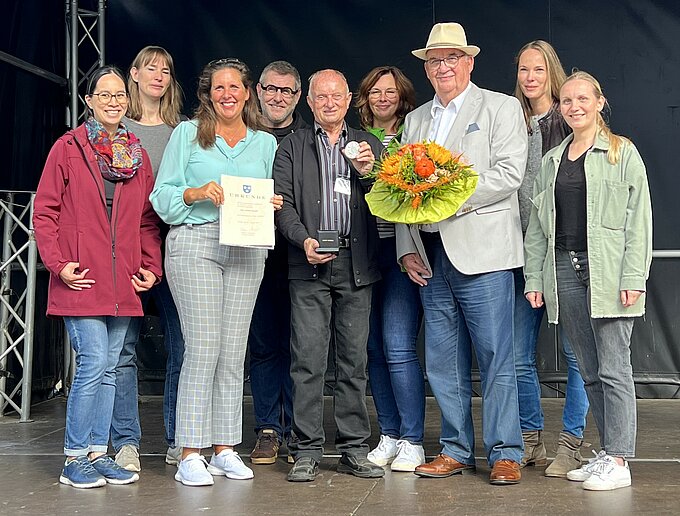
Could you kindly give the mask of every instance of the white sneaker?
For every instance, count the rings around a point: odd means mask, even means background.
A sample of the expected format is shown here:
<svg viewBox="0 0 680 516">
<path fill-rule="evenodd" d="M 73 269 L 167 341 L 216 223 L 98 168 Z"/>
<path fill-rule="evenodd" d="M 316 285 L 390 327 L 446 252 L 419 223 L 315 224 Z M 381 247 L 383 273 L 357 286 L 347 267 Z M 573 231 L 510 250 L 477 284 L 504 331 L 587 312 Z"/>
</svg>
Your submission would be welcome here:
<svg viewBox="0 0 680 516">
<path fill-rule="evenodd" d="M 204 486 L 213 485 L 214 481 L 212 475 L 207 471 L 206 467 L 208 466 L 204 457 L 197 453 L 192 453 L 179 462 L 177 473 L 175 475 L 175 480 L 180 482 L 185 485 L 190 486 Z"/>
<path fill-rule="evenodd" d="M 392 462 L 395 458 L 397 454 L 397 444 L 398 440 L 385 435 L 381 435 L 378 446 L 367 454 L 367 459 L 379 466 L 383 467 Z"/>
<path fill-rule="evenodd" d="M 178 466 L 181 460 L 182 452 L 183 448 L 178 446 L 176 447 L 168 447 L 166 453 L 165 460 L 166 464 Z"/>
<path fill-rule="evenodd" d="M 591 459 L 585 464 L 579 468 L 571 471 L 567 472 L 567 479 L 572 481 L 583 482 L 588 479 L 591 475 L 591 471 L 594 466 L 606 456 L 606 452 L 602 449 L 599 453 L 592 450 L 595 455 L 595 457 Z"/>
<path fill-rule="evenodd" d="M 115 456 L 115 462 L 122 468 L 132 472 L 140 472 L 141 468 L 139 456 L 139 450 L 134 446 L 130 444 L 127 444 L 122 446 Z"/>
<path fill-rule="evenodd" d="M 598 463 L 597 467 L 592 468 L 591 475 L 583 484 L 583 489 L 587 490 L 602 491 L 606 491 L 631 486 L 631 476 L 628 464 L 625 460 L 623 466 L 619 465 L 612 456 L 606 455 L 604 459 Z"/>
<path fill-rule="evenodd" d="M 391 470 L 401 472 L 413 472 L 417 466 L 425 463 L 425 457 L 424 450 L 422 445 L 414 445 L 405 440 L 398 440 L 396 444 L 397 450 L 398 450 L 396 456 L 391 464 Z"/>
<path fill-rule="evenodd" d="M 244 464 L 237 452 L 229 449 L 225 449 L 217 455 L 213 454 L 207 468 L 208 473 L 217 476 L 226 476 L 227 478 L 241 480 L 252 479 L 254 475 L 252 470 Z"/>
</svg>

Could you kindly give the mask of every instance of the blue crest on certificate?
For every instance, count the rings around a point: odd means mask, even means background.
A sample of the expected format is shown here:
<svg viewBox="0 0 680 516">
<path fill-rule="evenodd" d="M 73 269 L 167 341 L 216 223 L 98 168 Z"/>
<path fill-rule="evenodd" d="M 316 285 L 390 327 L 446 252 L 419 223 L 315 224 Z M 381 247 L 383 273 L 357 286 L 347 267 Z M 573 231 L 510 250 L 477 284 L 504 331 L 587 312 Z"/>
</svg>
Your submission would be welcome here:
<svg viewBox="0 0 680 516">
<path fill-rule="evenodd" d="M 220 244 L 241 247 L 273 249 L 275 243 L 274 207 L 271 201 L 274 195 L 274 184 L 272 179 L 260 179 L 256 178 L 221 175 L 221 184 L 224 195 L 224 202 L 219 211 L 220 215 Z"/>
</svg>

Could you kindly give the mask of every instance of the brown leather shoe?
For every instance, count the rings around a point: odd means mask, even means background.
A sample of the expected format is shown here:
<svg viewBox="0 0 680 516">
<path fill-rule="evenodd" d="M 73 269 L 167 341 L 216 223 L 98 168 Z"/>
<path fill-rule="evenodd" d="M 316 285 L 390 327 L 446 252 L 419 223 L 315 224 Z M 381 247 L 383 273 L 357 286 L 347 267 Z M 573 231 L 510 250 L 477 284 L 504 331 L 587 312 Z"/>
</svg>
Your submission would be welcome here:
<svg viewBox="0 0 680 516">
<path fill-rule="evenodd" d="M 475 466 L 460 463 L 454 459 L 444 454 L 439 454 L 435 459 L 430 462 L 417 466 L 414 472 L 417 475 L 423 477 L 438 478 L 442 478 L 466 471 L 475 471 Z"/>
<path fill-rule="evenodd" d="M 505 485 L 516 484 L 520 482 L 521 477 L 520 464 L 511 460 L 504 459 L 498 460 L 494 463 L 490 476 L 490 484 L 495 485 Z"/>
</svg>

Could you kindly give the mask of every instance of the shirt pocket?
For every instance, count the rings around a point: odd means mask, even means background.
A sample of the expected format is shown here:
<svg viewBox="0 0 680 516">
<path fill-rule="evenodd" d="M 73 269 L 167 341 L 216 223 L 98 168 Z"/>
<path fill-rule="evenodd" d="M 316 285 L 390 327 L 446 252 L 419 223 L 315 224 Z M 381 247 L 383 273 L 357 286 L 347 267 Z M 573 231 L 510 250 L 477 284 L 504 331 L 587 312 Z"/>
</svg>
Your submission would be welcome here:
<svg viewBox="0 0 680 516">
<path fill-rule="evenodd" d="M 629 185 L 625 182 L 604 179 L 602 183 L 601 188 L 601 223 L 604 228 L 615 230 L 623 230 L 625 225 L 629 192 Z"/>
<path fill-rule="evenodd" d="M 551 222 L 552 209 L 549 202 L 551 193 L 549 190 L 544 190 L 530 199 L 537 212 L 537 217 L 539 221 L 541 229 L 546 237 L 549 237 Z"/>
</svg>

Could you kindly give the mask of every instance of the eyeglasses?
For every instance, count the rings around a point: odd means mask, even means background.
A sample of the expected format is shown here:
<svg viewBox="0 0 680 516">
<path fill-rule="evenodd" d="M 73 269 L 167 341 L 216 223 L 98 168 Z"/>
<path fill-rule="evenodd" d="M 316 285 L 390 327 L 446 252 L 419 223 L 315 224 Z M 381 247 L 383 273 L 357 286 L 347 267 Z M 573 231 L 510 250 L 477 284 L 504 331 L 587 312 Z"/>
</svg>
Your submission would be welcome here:
<svg viewBox="0 0 680 516">
<path fill-rule="evenodd" d="M 451 68 L 455 68 L 460 59 L 467 56 L 466 54 L 453 54 L 443 58 L 431 58 L 426 60 L 426 64 L 429 69 L 434 70 L 438 69 L 442 63 Z"/>
<path fill-rule="evenodd" d="M 369 90 L 368 94 L 369 98 L 376 100 L 380 98 L 384 95 L 387 99 L 392 100 L 396 99 L 398 96 L 398 90 L 394 88 L 383 90 L 377 89 L 373 89 Z"/>
<path fill-rule="evenodd" d="M 118 103 L 123 104 L 128 102 L 128 94 L 125 92 L 118 92 L 114 94 L 107 92 L 102 92 L 98 93 L 93 93 L 89 95 L 96 96 L 101 104 L 108 104 L 114 96 Z"/>
<path fill-rule="evenodd" d="M 289 99 L 296 95 L 300 90 L 294 90 L 289 87 L 281 87 L 274 85 L 266 85 L 259 83 L 261 88 L 267 95 L 274 96 L 277 92 L 281 92 L 281 94 L 284 98 Z"/>
</svg>

